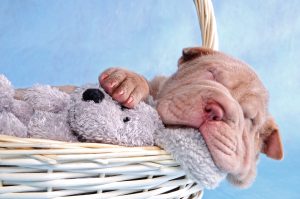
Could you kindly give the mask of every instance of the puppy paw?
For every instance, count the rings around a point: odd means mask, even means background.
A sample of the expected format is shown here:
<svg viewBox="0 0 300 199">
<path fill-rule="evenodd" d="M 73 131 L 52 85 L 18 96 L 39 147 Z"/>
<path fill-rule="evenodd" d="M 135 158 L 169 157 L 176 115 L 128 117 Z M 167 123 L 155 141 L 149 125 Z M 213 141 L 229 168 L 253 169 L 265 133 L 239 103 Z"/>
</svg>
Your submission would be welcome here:
<svg viewBox="0 0 300 199">
<path fill-rule="evenodd" d="M 104 89 L 112 98 L 128 108 L 132 108 L 142 100 L 144 100 L 149 94 L 149 87 L 148 83 L 146 79 L 140 75 L 130 71 L 124 69 L 118 68 L 110 68 L 105 71 L 99 76 L 99 83 Z"/>
</svg>

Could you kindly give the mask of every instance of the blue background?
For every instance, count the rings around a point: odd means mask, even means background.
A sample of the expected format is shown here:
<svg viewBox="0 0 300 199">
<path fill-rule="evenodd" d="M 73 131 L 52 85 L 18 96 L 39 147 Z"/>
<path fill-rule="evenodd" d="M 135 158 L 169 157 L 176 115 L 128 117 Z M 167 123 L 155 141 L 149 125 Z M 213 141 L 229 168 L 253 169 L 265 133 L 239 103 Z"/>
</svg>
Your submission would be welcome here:
<svg viewBox="0 0 300 199">
<path fill-rule="evenodd" d="M 200 35 L 196 12 L 192 0 L 150 0 L 144 1 L 134 0 L 128 1 L 116 0 L 112 1 L 106 0 L 99 1 L 89 0 L 54 0 L 50 1 L 34 0 L 0 0 L 0 73 L 4 73 L 13 83 L 17 87 L 27 87 L 37 83 L 41 83 L 54 85 L 73 84 L 78 85 L 89 82 L 96 82 L 98 74 L 107 67 L 114 66 L 122 66 L 142 74 L 149 78 L 159 74 L 169 75 L 176 70 L 176 63 L 183 47 L 201 45 Z M 220 50 L 244 60 L 253 66 L 270 92 L 270 111 L 276 119 L 280 127 L 285 148 L 285 159 L 280 162 L 270 160 L 262 156 L 258 167 L 258 175 L 256 181 L 252 187 L 246 190 L 237 189 L 225 182 L 215 190 L 205 192 L 205 198 L 226 198 L 230 199 L 239 198 L 300 198 L 300 173 L 299 169 L 300 163 L 299 154 L 300 150 L 299 135 L 300 123 L 300 69 L 299 65 L 300 49 L 300 19 L 299 10 L 300 2 L 295 0 L 284 1 L 278 0 L 260 0 L 245 1 L 228 0 L 214 2 L 219 34 Z"/>
</svg>

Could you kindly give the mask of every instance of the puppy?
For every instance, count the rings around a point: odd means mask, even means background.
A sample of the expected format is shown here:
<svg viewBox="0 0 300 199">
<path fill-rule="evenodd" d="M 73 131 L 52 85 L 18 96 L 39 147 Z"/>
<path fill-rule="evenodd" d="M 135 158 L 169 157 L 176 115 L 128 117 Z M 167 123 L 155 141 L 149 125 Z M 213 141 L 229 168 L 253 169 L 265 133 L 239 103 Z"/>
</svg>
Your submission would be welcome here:
<svg viewBox="0 0 300 199">
<path fill-rule="evenodd" d="M 219 52 L 208 49 L 194 47 L 196 48 L 186 48 L 178 62 L 178 71 L 169 78 L 163 77 L 156 77 L 150 82 L 141 76 L 135 73 L 124 69 L 116 68 L 111 68 L 103 72 L 99 77 L 99 81 L 102 86 L 113 98 L 129 108 L 133 107 L 140 101 L 146 99 L 149 94 L 152 95 L 157 102 L 157 109 L 161 118 L 165 125 L 181 125 L 197 128 L 204 138 L 216 165 L 222 170 L 228 173 L 227 179 L 234 184 L 243 187 L 250 186 L 256 175 L 256 165 L 260 151 L 273 159 L 279 160 L 283 158 L 283 150 L 278 127 L 271 116 L 268 111 L 268 92 L 254 71 L 246 64 L 238 60 Z"/>
</svg>

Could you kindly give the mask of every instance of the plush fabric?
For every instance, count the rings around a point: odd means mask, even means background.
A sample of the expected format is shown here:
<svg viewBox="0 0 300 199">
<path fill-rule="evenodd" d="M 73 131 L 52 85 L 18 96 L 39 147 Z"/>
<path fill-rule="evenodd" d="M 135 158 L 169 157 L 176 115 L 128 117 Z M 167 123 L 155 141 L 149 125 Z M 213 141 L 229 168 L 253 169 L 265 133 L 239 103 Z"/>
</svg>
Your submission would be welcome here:
<svg viewBox="0 0 300 199">
<path fill-rule="evenodd" d="M 63 141 L 68 142 L 76 142 L 77 140 L 76 136 L 74 136 L 71 130 L 67 120 L 67 112 L 55 113 L 43 111 L 35 111 L 35 112 L 31 118 L 29 123 L 28 126 L 28 135 L 29 137 L 38 138 L 47 138 L 47 139 Z"/>
<path fill-rule="evenodd" d="M 14 94 L 14 90 L 11 84 L 11 83 L 4 75 L 0 74 L 0 111 L 9 111 L 11 107 L 12 102 Z"/>
<path fill-rule="evenodd" d="M 222 179 L 226 178 L 226 173 L 224 173 L 217 168 L 214 163 L 203 138 L 200 133 L 196 130 L 191 128 L 163 128 L 156 131 L 155 136 L 155 143 L 162 148 L 164 148 L 167 152 L 171 153 L 176 161 L 181 164 L 181 165 L 186 172 L 188 176 L 196 181 L 198 185 L 204 188 L 212 189 L 217 187 Z"/>
<path fill-rule="evenodd" d="M 27 126 L 29 122 L 31 117 L 34 114 L 34 110 L 32 106 L 28 103 L 24 101 L 20 100 L 15 100 L 15 98 L 12 102 L 11 108 L 10 111 L 26 126 Z"/>
<path fill-rule="evenodd" d="M 6 111 L 2 111 L 1 113 L 0 111 L 0 134 L 2 134 L 19 137 L 27 137 L 27 128 L 16 116 L 11 113 Z"/>
</svg>

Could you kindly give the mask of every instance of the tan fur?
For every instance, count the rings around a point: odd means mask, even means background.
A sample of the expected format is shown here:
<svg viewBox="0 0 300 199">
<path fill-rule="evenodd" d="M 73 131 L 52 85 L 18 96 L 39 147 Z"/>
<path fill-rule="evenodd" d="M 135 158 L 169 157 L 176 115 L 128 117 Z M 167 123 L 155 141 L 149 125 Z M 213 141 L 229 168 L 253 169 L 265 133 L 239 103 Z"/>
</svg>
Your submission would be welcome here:
<svg viewBox="0 0 300 199">
<path fill-rule="evenodd" d="M 63 92 L 70 94 L 71 93 L 78 87 L 70 85 L 69 85 L 66 85 L 62 86 L 53 86 L 51 87 L 56 88 Z M 15 92 L 14 98 L 18 100 L 24 100 L 24 96 L 27 89 L 25 88 L 23 89 L 16 89 Z"/>
<path fill-rule="evenodd" d="M 155 100 L 157 97 L 157 95 L 159 91 L 167 79 L 167 77 L 163 76 L 156 76 L 151 82 L 149 82 L 150 90 L 150 94 Z"/>
</svg>

